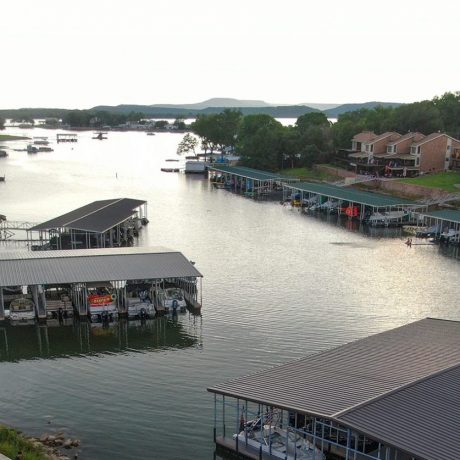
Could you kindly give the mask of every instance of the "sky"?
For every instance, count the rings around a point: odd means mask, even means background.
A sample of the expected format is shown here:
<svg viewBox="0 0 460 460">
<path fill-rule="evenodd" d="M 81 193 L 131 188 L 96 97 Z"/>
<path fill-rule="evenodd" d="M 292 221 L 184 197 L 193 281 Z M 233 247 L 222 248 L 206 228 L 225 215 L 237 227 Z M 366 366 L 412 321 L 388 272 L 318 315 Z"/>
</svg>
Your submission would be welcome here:
<svg viewBox="0 0 460 460">
<path fill-rule="evenodd" d="M 411 102 L 432 98 L 445 92 L 460 90 L 460 62 L 458 58 L 460 2 L 453 0 L 388 0 L 384 1 L 360 0 L 108 0 L 17 0 L 2 2 L 0 35 L 2 67 L 0 81 L 0 109 L 27 107 L 90 108 L 97 105 L 180 103 L 193 103 L 216 97 L 263 100 L 274 104 L 363 102 L 368 101 Z"/>
</svg>

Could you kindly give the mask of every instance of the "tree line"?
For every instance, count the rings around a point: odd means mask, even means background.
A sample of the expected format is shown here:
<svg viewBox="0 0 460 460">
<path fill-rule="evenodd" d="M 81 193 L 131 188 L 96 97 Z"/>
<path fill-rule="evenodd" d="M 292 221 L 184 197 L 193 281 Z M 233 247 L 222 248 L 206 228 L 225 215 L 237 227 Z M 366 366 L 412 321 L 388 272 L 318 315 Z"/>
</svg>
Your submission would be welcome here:
<svg viewBox="0 0 460 460">
<path fill-rule="evenodd" d="M 418 131 L 426 135 L 435 132 L 444 132 L 456 138 L 460 138 L 460 91 L 454 93 L 448 92 L 439 97 L 435 97 L 431 100 L 427 100 L 403 105 L 396 107 L 377 107 L 371 110 L 363 109 L 357 111 L 345 113 L 338 117 L 338 122 L 333 125 L 334 144 L 336 148 L 349 148 L 352 137 L 362 131 L 373 131 L 378 134 L 388 131 L 395 131 L 401 134 Z"/>
<path fill-rule="evenodd" d="M 296 167 L 310 167 L 314 164 L 328 162 L 338 149 L 350 148 L 353 135 L 367 130 L 379 133 L 394 131 L 402 133 L 418 131 L 426 135 L 434 132 L 441 131 L 460 139 L 460 92 L 443 94 L 430 100 L 393 107 L 378 107 L 350 112 L 340 115 L 337 122 L 331 123 L 323 112 L 313 112 L 301 115 L 293 126 L 284 126 L 272 116 L 265 114 L 244 115 L 238 110 L 227 109 L 217 114 L 199 115 L 191 126 L 191 131 L 201 140 L 201 147 L 205 154 L 236 152 L 242 165 L 266 170 L 277 170 Z M 189 135 L 179 146 L 178 152 L 195 151 L 196 144 Z"/>
</svg>

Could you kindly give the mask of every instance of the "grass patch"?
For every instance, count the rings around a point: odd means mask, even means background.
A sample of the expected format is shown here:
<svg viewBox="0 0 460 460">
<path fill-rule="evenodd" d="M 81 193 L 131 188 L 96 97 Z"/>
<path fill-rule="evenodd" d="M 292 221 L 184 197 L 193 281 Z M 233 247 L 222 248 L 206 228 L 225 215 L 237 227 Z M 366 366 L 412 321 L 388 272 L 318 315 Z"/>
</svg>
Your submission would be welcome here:
<svg viewBox="0 0 460 460">
<path fill-rule="evenodd" d="M 18 452 L 22 451 L 24 460 L 48 460 L 49 457 L 45 454 L 43 448 L 34 446 L 31 442 L 26 439 L 16 430 L 0 425 L 0 452 L 13 460 L 18 453 Z"/>
<path fill-rule="evenodd" d="M 280 170 L 279 172 L 281 175 L 299 178 L 306 181 L 312 180 L 321 181 L 333 181 L 338 179 L 338 176 L 328 174 L 324 172 L 314 169 L 307 168 L 297 168 Z"/>
<path fill-rule="evenodd" d="M 4 134 L 0 134 L 0 141 L 9 141 L 22 140 L 31 139 L 28 137 L 22 136 L 8 135 Z"/>
<path fill-rule="evenodd" d="M 460 172 L 441 172 L 441 173 L 425 175 L 413 178 L 400 179 L 399 181 L 405 183 L 418 185 L 427 187 L 432 188 L 438 188 L 450 192 L 460 192 L 460 188 L 455 186 L 455 184 L 460 184 Z"/>
</svg>

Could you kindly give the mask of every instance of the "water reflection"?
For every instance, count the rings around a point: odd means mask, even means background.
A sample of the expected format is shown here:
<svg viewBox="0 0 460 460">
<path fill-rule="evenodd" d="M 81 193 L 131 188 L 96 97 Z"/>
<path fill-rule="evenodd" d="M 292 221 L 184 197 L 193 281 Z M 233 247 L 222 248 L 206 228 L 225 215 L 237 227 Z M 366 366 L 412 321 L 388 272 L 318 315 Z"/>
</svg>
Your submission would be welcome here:
<svg viewBox="0 0 460 460">
<path fill-rule="evenodd" d="M 111 353 L 122 353 L 128 351 L 149 351 L 169 349 L 180 349 L 190 347 L 202 347 L 201 330 L 201 317 L 189 314 L 177 316 L 161 317 L 149 320 L 130 321 L 123 319 L 110 324 L 92 323 L 75 319 L 67 319 L 60 323 L 49 321 L 45 324 L 36 324 L 15 326 L 7 325 L 0 327 L 0 362 L 15 362 L 39 358 L 43 359 Z"/>
</svg>

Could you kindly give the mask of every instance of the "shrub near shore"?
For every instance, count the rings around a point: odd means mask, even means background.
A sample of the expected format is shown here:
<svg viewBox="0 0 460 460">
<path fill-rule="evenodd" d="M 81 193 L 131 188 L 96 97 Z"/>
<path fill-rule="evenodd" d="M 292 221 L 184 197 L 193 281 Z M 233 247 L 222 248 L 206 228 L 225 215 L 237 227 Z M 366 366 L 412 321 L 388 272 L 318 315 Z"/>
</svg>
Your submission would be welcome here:
<svg viewBox="0 0 460 460">
<path fill-rule="evenodd" d="M 13 460 L 20 450 L 22 451 L 24 460 L 47 460 L 50 458 L 46 454 L 41 446 L 35 445 L 14 429 L 3 426 L 0 426 L 0 452 Z"/>
</svg>

